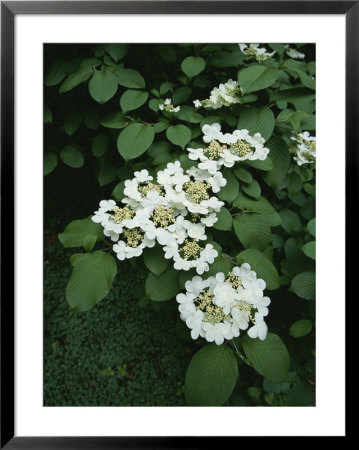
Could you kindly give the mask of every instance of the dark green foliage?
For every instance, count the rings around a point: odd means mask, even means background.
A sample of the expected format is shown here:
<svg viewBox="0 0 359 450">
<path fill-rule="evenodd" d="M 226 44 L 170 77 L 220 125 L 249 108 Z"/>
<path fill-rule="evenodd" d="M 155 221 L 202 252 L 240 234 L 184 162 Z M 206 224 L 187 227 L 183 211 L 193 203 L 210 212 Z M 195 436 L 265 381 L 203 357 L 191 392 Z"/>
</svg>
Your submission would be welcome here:
<svg viewBox="0 0 359 450">
<path fill-rule="evenodd" d="M 45 326 L 44 355 L 44 406 L 177 406 L 184 405 L 183 386 L 185 372 L 191 356 L 185 349 L 184 341 L 168 330 L 174 330 L 178 316 L 176 307 L 163 309 L 141 308 L 138 301 L 144 274 L 123 263 L 118 265 L 118 275 L 110 294 L 96 308 L 84 313 L 76 314 L 70 312 L 64 295 L 67 282 L 72 272 L 67 260 L 71 253 L 62 249 L 61 243 L 54 241 L 54 235 L 48 235 L 45 256 L 45 292 L 44 311 Z"/>
</svg>

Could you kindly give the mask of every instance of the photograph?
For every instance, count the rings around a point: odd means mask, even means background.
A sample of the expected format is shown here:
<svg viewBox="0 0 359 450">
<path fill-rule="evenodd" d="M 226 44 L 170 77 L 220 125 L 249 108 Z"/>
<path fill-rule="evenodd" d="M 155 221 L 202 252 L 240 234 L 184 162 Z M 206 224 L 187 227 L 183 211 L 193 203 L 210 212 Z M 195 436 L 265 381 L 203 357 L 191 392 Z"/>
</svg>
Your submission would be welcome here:
<svg viewBox="0 0 359 450">
<path fill-rule="evenodd" d="M 43 50 L 43 407 L 316 407 L 316 42 L 278 42 L 176 43 L 78 43 L 44 42 Z"/>
</svg>

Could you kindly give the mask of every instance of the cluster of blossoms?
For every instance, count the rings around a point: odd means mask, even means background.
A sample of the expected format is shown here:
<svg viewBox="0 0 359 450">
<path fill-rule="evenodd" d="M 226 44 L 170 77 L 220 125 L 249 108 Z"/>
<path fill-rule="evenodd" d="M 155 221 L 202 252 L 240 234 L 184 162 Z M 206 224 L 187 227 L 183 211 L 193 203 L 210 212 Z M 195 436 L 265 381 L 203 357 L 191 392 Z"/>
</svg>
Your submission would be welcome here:
<svg viewBox="0 0 359 450">
<path fill-rule="evenodd" d="M 166 168 L 158 172 L 155 181 L 146 169 L 134 173 L 134 178 L 125 182 L 123 207 L 118 206 L 113 200 L 102 201 L 98 210 L 92 218 L 94 222 L 101 223 L 104 229 L 104 234 L 117 244 L 112 247 L 120 260 L 140 256 L 146 247 L 153 247 L 157 241 L 163 247 L 165 259 L 173 259 L 175 270 L 189 270 L 194 267 L 199 275 L 208 270 L 218 253 L 211 244 L 205 242 L 207 238 L 204 228 L 212 226 L 218 220 L 216 215 L 224 203 L 212 194 L 219 191 L 220 187 L 226 184 L 225 179 L 220 172 L 213 175 L 194 167 L 184 171 L 178 160 L 173 163 L 168 163 Z"/>
<path fill-rule="evenodd" d="M 118 206 L 114 200 L 103 200 L 92 218 L 94 222 L 101 224 L 104 229 L 104 234 L 114 242 L 113 249 L 117 255 L 118 259 L 122 260 L 140 256 L 146 247 L 153 247 L 157 242 L 163 247 L 164 257 L 173 260 L 175 269 L 187 271 L 194 268 L 199 275 L 209 270 L 209 266 L 219 254 L 207 241 L 206 228 L 214 225 L 218 219 L 217 215 L 224 203 L 215 196 L 227 182 L 220 170 L 222 166 L 231 167 L 238 161 L 246 159 L 265 159 L 269 151 L 264 145 L 264 139 L 258 134 L 250 136 L 247 130 L 236 130 L 231 134 L 222 134 L 220 124 L 203 125 L 203 141 L 208 145 L 199 149 L 188 149 L 190 159 L 199 161 L 198 165 L 184 171 L 179 161 L 168 163 L 165 169 L 157 172 L 156 179 L 145 169 L 134 173 L 134 178 L 125 181 L 123 206 Z"/>
<path fill-rule="evenodd" d="M 245 44 L 238 44 L 241 50 L 246 56 L 255 58 L 258 62 L 264 61 L 265 60 L 273 56 L 276 52 L 274 50 L 272 53 L 268 53 L 266 49 L 264 48 L 259 47 L 259 44 L 251 44 L 248 46 Z"/>
<path fill-rule="evenodd" d="M 159 109 L 163 111 L 172 112 L 176 112 L 180 111 L 180 106 L 175 107 L 173 106 L 171 98 L 168 98 L 164 100 L 164 103 L 159 105 Z"/>
<path fill-rule="evenodd" d="M 207 171 L 211 174 L 215 174 L 220 170 L 222 166 L 228 167 L 232 167 L 236 162 L 246 160 L 265 160 L 270 150 L 263 145 L 265 141 L 258 132 L 254 136 L 250 136 L 248 130 L 235 130 L 232 134 L 228 133 L 222 134 L 220 124 L 215 123 L 211 125 L 204 125 L 202 129 L 204 135 L 202 140 L 209 145 L 204 148 L 195 148 L 197 149 L 188 148 L 190 160 L 199 160 L 198 168 Z"/>
<path fill-rule="evenodd" d="M 194 100 L 194 106 L 197 108 L 202 107 L 214 109 L 218 109 L 224 106 L 229 106 L 236 103 L 240 103 L 240 97 L 242 94 L 242 90 L 239 85 L 237 81 L 234 81 L 230 78 L 226 83 L 222 83 L 211 91 L 209 99 L 201 100 Z"/>
<path fill-rule="evenodd" d="M 197 275 L 185 283 L 186 293 L 179 293 L 176 298 L 179 305 L 180 317 L 191 330 L 191 338 L 196 339 L 200 336 L 211 342 L 221 345 L 225 339 L 229 340 L 240 335 L 241 330 L 248 330 L 248 335 L 252 338 L 258 338 L 262 340 L 266 338 L 268 328 L 263 318 L 268 315 L 269 297 L 262 296 L 266 285 L 265 281 L 257 278 L 256 272 L 252 270 L 249 264 L 245 263 L 240 267 L 234 267 L 227 277 L 221 272 L 205 280 Z"/>
<path fill-rule="evenodd" d="M 300 52 L 295 49 L 291 48 L 287 45 L 285 45 L 287 55 L 292 58 L 297 59 L 303 59 L 305 58 L 305 54 Z"/>
<path fill-rule="evenodd" d="M 290 138 L 297 143 L 294 146 L 290 148 L 290 152 L 294 155 L 294 159 L 297 163 L 300 166 L 307 163 L 314 163 L 316 156 L 316 137 L 311 136 L 306 130 L 305 132 L 297 134 L 295 137 Z"/>
</svg>

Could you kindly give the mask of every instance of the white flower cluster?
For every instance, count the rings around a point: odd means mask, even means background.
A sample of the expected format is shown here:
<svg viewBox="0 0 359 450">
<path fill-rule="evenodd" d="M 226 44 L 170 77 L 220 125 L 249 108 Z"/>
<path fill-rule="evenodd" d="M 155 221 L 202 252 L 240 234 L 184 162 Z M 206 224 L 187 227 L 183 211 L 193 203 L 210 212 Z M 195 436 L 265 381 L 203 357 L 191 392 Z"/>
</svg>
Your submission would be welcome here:
<svg viewBox="0 0 359 450">
<path fill-rule="evenodd" d="M 215 196 L 227 182 L 220 170 L 222 166 L 232 167 L 235 162 L 246 159 L 265 159 L 269 151 L 264 145 L 264 140 L 258 133 L 251 137 L 247 130 L 237 130 L 232 134 L 222 134 L 220 124 L 216 123 L 211 125 L 204 125 L 202 129 L 204 142 L 210 145 L 201 149 L 188 148 L 190 160 L 199 160 L 199 164 L 184 171 L 179 161 L 168 163 L 166 168 L 157 172 L 155 180 L 146 169 L 134 172 L 134 178 L 125 181 L 123 207 L 118 206 L 114 200 L 103 200 L 92 218 L 94 222 L 101 224 L 104 229 L 104 234 L 114 242 L 113 249 L 120 260 L 140 256 L 146 247 L 152 247 L 158 242 L 163 248 L 165 259 L 173 259 L 174 269 L 187 271 L 194 268 L 198 274 L 203 274 L 218 255 L 212 244 L 207 243 L 206 227 L 212 227 L 218 219 L 217 215 L 224 203 Z"/>
<path fill-rule="evenodd" d="M 252 270 L 249 264 L 245 263 L 240 267 L 234 267 L 227 277 L 221 272 L 205 280 L 197 275 L 185 283 L 186 293 L 179 293 L 176 298 L 179 305 L 180 317 L 191 330 L 191 338 L 196 339 L 200 336 L 211 342 L 221 345 L 225 339 L 229 340 L 240 335 L 241 330 L 248 330 L 248 336 L 265 340 L 268 328 L 263 318 L 268 315 L 269 297 L 263 296 L 263 291 L 267 284 L 263 280 L 257 278 L 256 272 Z"/>
<path fill-rule="evenodd" d="M 288 56 L 295 59 L 303 59 L 305 58 L 305 54 L 300 52 L 295 49 L 291 48 L 287 45 L 285 45 L 286 50 L 285 50 Z"/>
<path fill-rule="evenodd" d="M 201 101 L 199 100 L 194 100 L 194 105 L 197 109 L 202 106 L 206 108 L 218 109 L 224 106 L 229 106 L 236 103 L 240 103 L 240 98 L 242 91 L 237 81 L 234 81 L 230 78 L 226 83 L 222 83 L 217 87 L 212 90 L 210 94 L 210 98 Z"/>
<path fill-rule="evenodd" d="M 316 158 L 316 137 L 310 136 L 309 132 L 306 131 L 298 134 L 294 137 L 290 138 L 296 142 L 295 146 L 290 148 L 291 153 L 294 155 L 294 159 L 297 163 L 300 166 L 307 163 L 314 163 Z"/>
<path fill-rule="evenodd" d="M 258 62 L 264 61 L 265 60 L 273 56 L 276 52 L 274 50 L 272 53 L 268 53 L 265 48 L 263 48 L 259 47 L 259 44 L 250 44 L 249 46 L 245 44 L 238 44 L 242 52 L 247 56 L 255 58 Z"/>
<path fill-rule="evenodd" d="M 187 148 L 190 160 L 199 160 L 198 169 L 206 171 L 216 177 L 222 166 L 228 167 L 232 167 L 236 162 L 244 160 L 265 160 L 270 150 L 263 145 L 265 141 L 258 132 L 254 136 L 250 136 L 248 130 L 244 129 L 240 130 L 235 130 L 232 134 L 228 133 L 222 134 L 220 124 L 216 123 L 210 125 L 204 125 L 202 129 L 204 135 L 203 139 L 205 143 L 209 144 L 206 148 Z"/>
<path fill-rule="evenodd" d="M 168 99 L 165 99 L 164 103 L 159 105 L 159 109 L 163 111 L 172 112 L 176 112 L 180 111 L 180 106 L 175 107 L 173 106 L 171 98 L 166 98 Z"/>
<path fill-rule="evenodd" d="M 213 174 L 194 166 L 184 172 L 179 161 L 173 163 L 168 163 L 166 169 L 158 171 L 155 181 L 146 169 L 134 173 L 134 178 L 125 182 L 123 207 L 118 206 L 113 200 L 103 200 L 92 218 L 94 222 L 101 224 L 104 229 L 104 234 L 114 242 L 113 249 L 120 260 L 140 256 L 146 247 L 153 247 L 157 241 L 163 247 L 165 259 L 173 259 L 175 270 L 189 270 L 194 267 L 199 275 L 208 270 L 218 253 L 211 244 L 205 242 L 207 238 L 204 228 L 211 227 L 217 220 L 217 214 L 224 203 L 212 194 L 217 192 L 226 184 L 226 180 L 220 172 Z"/>
</svg>

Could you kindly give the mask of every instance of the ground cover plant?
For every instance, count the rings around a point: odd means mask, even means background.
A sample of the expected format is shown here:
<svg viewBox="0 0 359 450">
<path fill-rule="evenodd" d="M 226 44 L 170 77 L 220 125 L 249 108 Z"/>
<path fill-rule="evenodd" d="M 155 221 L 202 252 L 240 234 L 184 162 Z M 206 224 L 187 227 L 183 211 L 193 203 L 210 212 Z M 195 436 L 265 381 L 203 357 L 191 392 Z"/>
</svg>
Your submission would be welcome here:
<svg viewBox="0 0 359 450">
<path fill-rule="evenodd" d="M 44 165 L 46 180 L 61 172 L 63 179 L 85 173 L 99 189 L 81 188 L 81 198 L 73 191 L 74 212 L 57 238 L 66 249 L 78 249 L 70 256 L 71 273 L 65 292 L 72 319 L 79 323 L 81 317 L 101 317 L 101 307 L 115 312 L 129 302 L 117 288 L 128 277 L 134 288 L 126 284 L 133 308 L 151 312 L 152 328 L 165 337 L 167 324 L 168 342 L 172 342 L 174 330 L 183 350 L 177 376 L 172 369 L 169 379 L 178 396 L 162 403 L 208 406 L 231 405 L 306 406 L 315 405 L 315 165 L 316 149 L 315 126 L 315 46 L 306 44 L 236 44 L 141 44 L 45 45 Z M 110 393 L 93 402 L 66 394 L 68 404 L 149 404 L 152 400 L 134 400 L 114 394 L 123 390 L 127 365 L 113 351 L 101 373 L 111 384 Z M 159 370 L 152 381 L 160 389 L 164 377 Z M 139 319 L 131 324 L 135 337 L 143 327 Z M 62 392 L 48 401 L 54 404 L 61 401 Z M 81 325 L 85 329 L 91 325 L 85 319 Z M 180 347 L 168 345 L 168 352 Z"/>
</svg>

